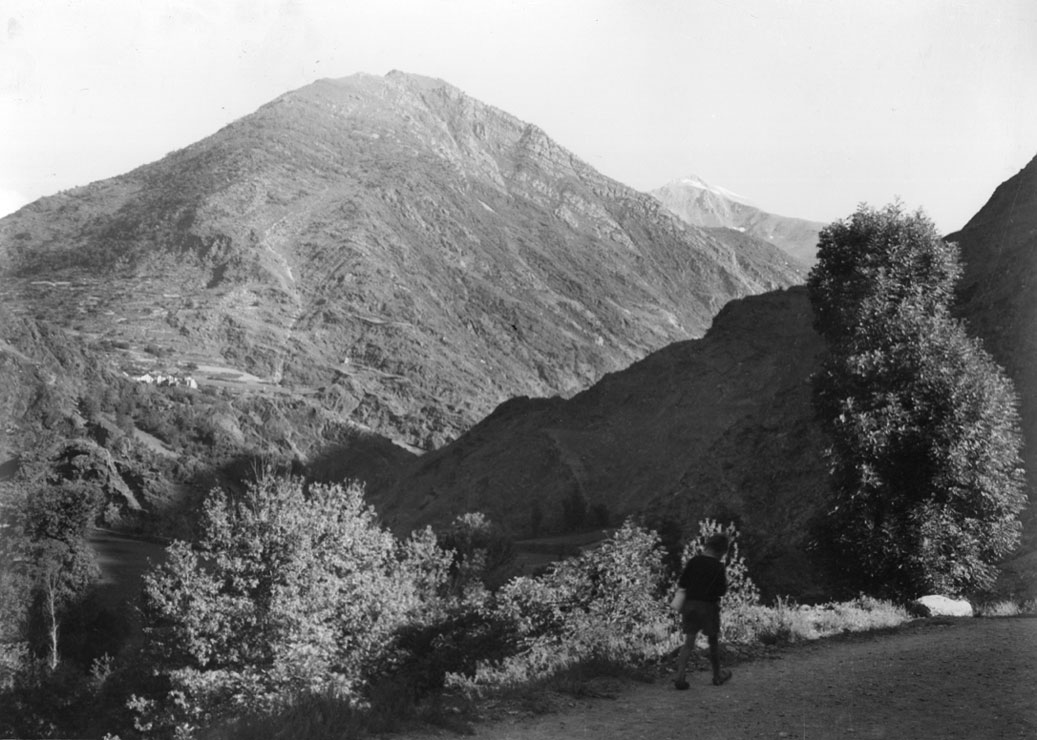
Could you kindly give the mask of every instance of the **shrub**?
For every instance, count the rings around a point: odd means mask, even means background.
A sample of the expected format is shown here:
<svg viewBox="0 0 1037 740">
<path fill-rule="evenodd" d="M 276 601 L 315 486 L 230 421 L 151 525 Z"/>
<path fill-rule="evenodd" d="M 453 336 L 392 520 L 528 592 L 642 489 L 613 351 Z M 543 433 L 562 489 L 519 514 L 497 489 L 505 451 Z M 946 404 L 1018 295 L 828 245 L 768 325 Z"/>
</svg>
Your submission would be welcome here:
<svg viewBox="0 0 1037 740">
<path fill-rule="evenodd" d="M 453 592 L 460 597 L 471 590 L 472 598 L 479 599 L 478 593 L 484 587 L 496 588 L 503 584 L 511 574 L 515 558 L 515 549 L 512 541 L 481 512 L 472 512 L 458 516 L 440 538 L 442 548 L 453 553 L 453 562 L 450 570 Z"/>
<path fill-rule="evenodd" d="M 169 690 L 159 696 L 137 698 L 142 729 L 152 732 L 186 723 L 193 726 L 206 717 L 237 714 L 244 710 L 271 711 L 293 694 L 308 693 L 358 697 L 366 669 L 382 655 L 395 630 L 417 609 L 419 593 L 430 585 L 414 581 L 400 564 L 416 560 L 402 557 L 394 536 L 380 526 L 357 485 L 304 485 L 300 479 L 263 475 L 236 498 L 215 489 L 204 503 L 203 533 L 196 547 L 177 541 L 168 548 L 168 560 L 144 577 L 145 656 L 169 682 Z"/>
<path fill-rule="evenodd" d="M 425 697 L 441 692 L 450 674 L 473 678 L 480 665 L 494 666 L 517 651 L 519 642 L 515 624 L 497 614 L 463 605 L 438 618 L 424 622 L 416 621 L 403 625 L 396 630 L 391 644 L 380 661 L 376 673 L 368 677 L 371 692 L 377 695 L 386 684 L 394 685 L 407 694 L 406 699 L 415 704 Z"/>
<path fill-rule="evenodd" d="M 471 685 L 515 684 L 546 676 L 586 660 L 635 661 L 656 654 L 670 636 L 670 619 L 663 598 L 666 576 L 661 545 L 656 534 L 627 522 L 596 548 L 558 564 L 543 577 L 517 577 L 498 590 L 492 605 L 494 615 L 514 625 L 522 650 L 495 666 L 480 666 Z"/>
<path fill-rule="evenodd" d="M 722 560 L 726 567 L 728 589 L 722 600 L 722 606 L 726 609 L 759 604 L 760 596 L 759 590 L 748 574 L 748 566 L 740 551 L 739 540 L 739 533 L 734 523 L 721 525 L 718 521 L 708 518 L 699 523 L 699 532 L 685 547 L 683 553 L 684 563 L 704 551 L 706 543 L 712 535 L 721 534 L 726 535 L 730 544 L 728 551 Z"/>
</svg>

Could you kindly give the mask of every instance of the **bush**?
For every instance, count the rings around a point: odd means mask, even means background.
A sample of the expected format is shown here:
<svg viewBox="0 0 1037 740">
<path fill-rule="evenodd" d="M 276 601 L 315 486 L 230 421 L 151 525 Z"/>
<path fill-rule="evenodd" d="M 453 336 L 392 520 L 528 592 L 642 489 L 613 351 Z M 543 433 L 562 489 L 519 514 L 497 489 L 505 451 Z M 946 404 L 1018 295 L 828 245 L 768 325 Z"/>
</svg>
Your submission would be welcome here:
<svg viewBox="0 0 1037 740">
<path fill-rule="evenodd" d="M 89 718 L 91 710 L 96 709 L 96 697 L 81 671 L 73 667 L 63 665 L 54 670 L 41 663 L 24 666 L 18 674 L 13 686 L 0 694 L 0 734 L 4 737 L 59 737 L 78 736 L 85 718 Z"/>
<path fill-rule="evenodd" d="M 473 598 L 478 598 L 477 593 L 483 587 L 496 588 L 503 584 L 512 574 L 515 557 L 514 543 L 481 512 L 473 512 L 458 516 L 440 538 L 442 548 L 453 553 L 453 562 L 450 570 L 453 592 L 460 596 L 474 589 Z"/>
<path fill-rule="evenodd" d="M 426 622 L 412 622 L 397 629 L 376 673 L 368 677 L 371 692 L 376 695 L 386 683 L 397 686 L 410 695 L 405 698 L 415 704 L 427 696 L 437 694 L 445 687 L 448 675 L 473 678 L 480 665 L 495 666 L 516 652 L 519 645 L 518 632 L 513 622 L 485 610 L 462 607 L 437 619 Z"/>
<path fill-rule="evenodd" d="M 394 632 L 418 607 L 418 594 L 429 585 L 417 582 L 401 565 L 410 562 L 390 532 L 381 528 L 357 485 L 304 485 L 300 479 L 265 476 L 247 486 L 245 494 L 237 498 L 215 489 L 204 504 L 203 535 L 196 547 L 177 541 L 168 548 L 168 561 L 144 576 L 145 656 L 170 683 L 165 695 L 137 698 L 142 729 L 152 732 L 184 724 L 197 725 L 204 718 L 257 710 L 270 712 L 294 694 L 307 693 L 359 698 L 365 673 L 383 654 Z"/>
<path fill-rule="evenodd" d="M 658 654 L 669 639 L 671 619 L 663 599 L 666 577 L 662 550 L 657 535 L 628 521 L 595 549 L 560 563 L 542 577 L 517 577 L 498 590 L 492 605 L 494 615 L 514 625 L 522 650 L 495 666 L 481 665 L 469 685 L 513 685 L 547 676 L 585 661 L 636 661 Z"/>
<path fill-rule="evenodd" d="M 727 592 L 722 599 L 722 606 L 726 609 L 759 604 L 760 593 L 758 588 L 749 576 L 747 563 L 741 553 L 738 540 L 740 535 L 734 523 L 722 525 L 715 520 L 707 518 L 699 523 L 699 532 L 684 548 L 683 559 L 685 563 L 693 557 L 702 553 L 709 538 L 718 534 L 726 535 L 730 544 L 727 554 L 721 559 L 725 566 L 728 587 Z"/>
</svg>

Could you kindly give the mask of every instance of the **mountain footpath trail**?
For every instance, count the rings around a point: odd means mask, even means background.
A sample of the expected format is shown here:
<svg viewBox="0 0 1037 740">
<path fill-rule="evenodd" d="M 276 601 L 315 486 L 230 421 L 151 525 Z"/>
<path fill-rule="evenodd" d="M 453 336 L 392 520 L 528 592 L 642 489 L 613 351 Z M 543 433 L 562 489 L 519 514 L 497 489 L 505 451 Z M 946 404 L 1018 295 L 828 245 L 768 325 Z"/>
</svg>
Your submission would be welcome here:
<svg viewBox="0 0 1037 740">
<path fill-rule="evenodd" d="M 808 740 L 856 738 L 936 739 L 1037 738 L 1037 617 L 920 620 L 892 633 L 849 636 L 790 647 L 764 659 L 733 665 L 734 679 L 719 688 L 711 685 L 708 671 L 690 674 L 691 690 L 677 692 L 667 678 L 651 684 L 624 682 L 613 687 L 612 698 L 570 699 L 567 707 L 555 713 L 531 717 L 514 715 L 475 725 L 473 735 L 497 740 L 640 739 L 662 740 L 675 739 L 790 738 Z M 406 735 L 406 740 L 422 740 L 455 734 L 447 730 Z"/>
</svg>

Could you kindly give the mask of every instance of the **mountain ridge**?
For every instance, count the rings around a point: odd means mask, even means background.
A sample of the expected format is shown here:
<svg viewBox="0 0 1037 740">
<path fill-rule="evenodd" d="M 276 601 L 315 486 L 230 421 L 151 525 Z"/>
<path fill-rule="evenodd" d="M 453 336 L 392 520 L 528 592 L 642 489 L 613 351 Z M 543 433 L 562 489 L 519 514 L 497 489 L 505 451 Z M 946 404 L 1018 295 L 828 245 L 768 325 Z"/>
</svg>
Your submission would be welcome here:
<svg viewBox="0 0 1037 740">
<path fill-rule="evenodd" d="M 394 72 L 320 81 L 283 95 L 198 142 L 119 176 L 37 201 L 0 221 L 0 274 L 12 285 L 12 308 L 72 328 L 83 341 L 155 348 L 152 358 L 138 350 L 134 369 L 195 374 L 200 384 L 214 381 L 213 367 L 249 379 L 248 393 L 301 394 L 347 421 L 411 446 L 433 448 L 454 437 L 511 395 L 569 395 L 671 341 L 699 335 L 729 298 L 801 282 L 805 268 L 767 243 L 689 227 L 671 216 L 656 200 L 600 174 L 537 128 L 435 79 Z"/>
</svg>

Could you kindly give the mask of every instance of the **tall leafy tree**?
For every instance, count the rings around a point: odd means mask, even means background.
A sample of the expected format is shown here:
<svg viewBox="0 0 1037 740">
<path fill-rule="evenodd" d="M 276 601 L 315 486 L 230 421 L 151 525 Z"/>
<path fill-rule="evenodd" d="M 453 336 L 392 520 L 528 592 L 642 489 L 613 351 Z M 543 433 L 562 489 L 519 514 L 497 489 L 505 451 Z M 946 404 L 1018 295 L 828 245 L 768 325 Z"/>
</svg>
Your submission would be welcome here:
<svg viewBox="0 0 1037 740">
<path fill-rule="evenodd" d="M 832 494 L 824 536 L 855 585 L 890 594 L 906 596 L 927 592 L 963 593 L 993 585 L 997 563 L 1016 546 L 1021 529 L 1017 516 L 1025 503 L 1020 455 L 1021 437 L 1012 382 L 950 311 L 960 267 L 956 245 L 944 242 L 924 213 L 905 214 L 898 203 L 877 209 L 862 205 L 850 218 L 832 223 L 820 233 L 817 263 L 807 279 L 817 328 L 829 350 L 814 381 L 814 405 L 831 443 Z"/>
<path fill-rule="evenodd" d="M 70 612 L 96 581 L 100 571 L 86 540 L 87 531 L 97 511 L 98 501 L 97 491 L 86 484 L 66 482 L 59 485 L 45 485 L 32 492 L 25 505 L 24 526 L 27 553 L 25 557 L 32 594 L 26 621 L 29 642 L 38 654 L 46 656 L 47 663 L 53 671 L 60 661 L 61 629 Z"/>
</svg>

